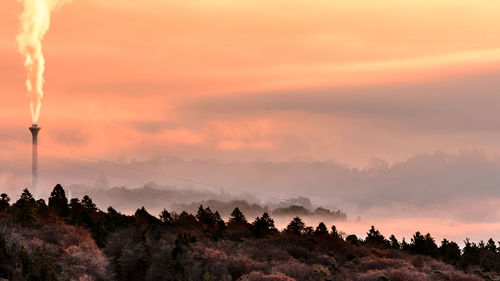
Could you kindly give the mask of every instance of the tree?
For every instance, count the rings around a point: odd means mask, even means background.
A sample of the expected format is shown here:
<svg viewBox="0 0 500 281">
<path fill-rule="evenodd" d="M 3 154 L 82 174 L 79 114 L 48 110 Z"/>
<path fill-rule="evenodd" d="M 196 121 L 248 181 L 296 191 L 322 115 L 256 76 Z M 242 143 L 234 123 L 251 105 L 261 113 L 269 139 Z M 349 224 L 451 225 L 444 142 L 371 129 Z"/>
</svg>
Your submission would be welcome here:
<svg viewBox="0 0 500 281">
<path fill-rule="evenodd" d="M 288 225 L 285 230 L 285 232 L 296 235 L 302 234 L 304 230 L 306 225 L 305 224 L 298 216 L 294 218 L 293 219 Z"/>
<path fill-rule="evenodd" d="M 242 213 L 238 207 L 235 207 L 230 216 L 228 223 L 228 227 L 230 228 L 234 226 L 247 225 L 248 223 L 243 213 Z"/>
<path fill-rule="evenodd" d="M 57 215 L 64 217 L 67 215 L 68 211 L 68 200 L 67 198 L 64 190 L 60 184 L 57 184 L 54 188 L 49 198 L 49 210 L 53 212 Z"/>
<path fill-rule="evenodd" d="M 40 198 L 36 202 L 36 210 L 38 217 L 47 217 L 49 213 L 49 209 L 44 200 Z"/>
<path fill-rule="evenodd" d="M 492 238 L 490 238 L 487 243 L 485 247 L 486 247 L 486 249 L 493 253 L 497 253 L 497 248 L 495 242 Z"/>
<path fill-rule="evenodd" d="M 424 238 L 425 238 L 425 254 L 429 255 L 433 257 L 436 257 L 438 252 L 438 248 L 433 237 L 428 233 L 427 233 Z"/>
<path fill-rule="evenodd" d="M 342 237 L 341 233 L 338 232 L 336 226 L 334 225 L 332 225 L 331 230 L 331 235 L 334 240 L 341 240 L 342 238 Z"/>
<path fill-rule="evenodd" d="M 163 223 L 167 225 L 171 225 L 173 223 L 173 219 L 170 213 L 165 209 L 160 213 L 160 219 Z"/>
<path fill-rule="evenodd" d="M 401 249 L 401 246 L 399 242 L 395 236 L 396 235 L 391 235 L 389 239 L 390 243 L 390 247 L 393 249 L 397 249 L 397 250 Z"/>
<path fill-rule="evenodd" d="M 58 280 L 58 269 L 56 264 L 53 258 L 47 251 L 44 246 L 38 246 L 33 252 L 33 256 L 31 259 L 24 248 L 21 249 L 20 254 L 20 258 L 22 266 L 22 272 L 28 281 L 38 281 L 42 280 L 47 281 L 54 281 Z"/>
<path fill-rule="evenodd" d="M 89 220 L 85 217 L 85 215 L 84 208 L 78 198 L 72 198 L 70 201 L 68 211 L 69 213 L 68 222 L 75 225 L 80 225 Z"/>
<path fill-rule="evenodd" d="M 159 224 L 160 220 L 154 216 L 150 214 L 149 213 L 144 207 L 141 208 L 136 210 L 135 215 L 134 213 L 135 223 L 139 228 L 144 229 L 152 225 Z"/>
<path fill-rule="evenodd" d="M 347 242 L 353 245 L 359 246 L 360 242 L 360 241 L 356 235 L 355 234 L 351 234 L 346 237 L 346 242 Z"/>
<path fill-rule="evenodd" d="M 327 236 L 328 234 L 328 230 L 326 226 L 323 222 L 320 222 L 318 226 L 316 228 L 313 234 L 316 236 Z"/>
<path fill-rule="evenodd" d="M 443 261 L 454 264 L 456 265 L 460 259 L 461 253 L 461 251 L 457 243 L 456 243 L 452 241 L 451 242 L 446 239 L 443 239 L 439 248 L 438 251 L 439 256 Z"/>
<path fill-rule="evenodd" d="M 425 238 L 418 230 L 413 236 L 412 240 L 411 238 L 410 248 L 411 252 L 415 253 L 416 254 L 424 254 L 425 252 Z"/>
<path fill-rule="evenodd" d="M 407 243 L 404 237 L 403 238 L 401 244 L 401 250 L 406 251 L 411 251 L 411 248 L 410 244 Z"/>
<path fill-rule="evenodd" d="M 10 200 L 9 196 L 5 193 L 2 193 L 0 196 L 0 212 L 5 212 L 9 209 L 10 205 Z"/>
<path fill-rule="evenodd" d="M 217 222 L 216 216 L 215 215 L 211 210 L 209 207 L 203 208 L 203 205 L 200 205 L 196 217 L 198 221 L 206 226 L 215 226 Z"/>
<path fill-rule="evenodd" d="M 251 229 L 255 236 L 258 237 L 263 237 L 277 232 L 277 229 L 275 228 L 274 221 L 269 215 L 266 211 L 261 217 L 257 217 L 252 224 L 252 225 Z"/>
<path fill-rule="evenodd" d="M 185 228 L 191 228 L 195 227 L 198 223 L 196 217 L 191 214 L 188 214 L 188 213 L 184 211 L 179 214 L 180 215 L 175 214 L 173 215 L 174 221 L 174 225 Z"/>
<path fill-rule="evenodd" d="M 412 241 L 410 245 L 410 249 L 412 253 L 418 254 L 422 254 L 429 255 L 434 257 L 438 254 L 437 253 L 438 248 L 434 240 L 428 232 L 425 236 L 421 234 L 421 233 L 417 231 L 413 236 Z"/>
<path fill-rule="evenodd" d="M 13 210 L 13 214 L 16 219 L 22 222 L 29 223 L 34 223 L 37 221 L 36 212 L 36 202 L 32 195 L 28 189 L 24 189 L 19 200 L 12 206 Z"/>
<path fill-rule="evenodd" d="M 367 236 L 365 240 L 365 243 L 371 246 L 380 247 L 386 247 L 388 244 L 388 242 L 382 234 L 376 229 L 375 229 L 373 225 L 372 225 L 370 229 L 367 233 Z"/>
<path fill-rule="evenodd" d="M 83 207 L 84 208 L 89 211 L 97 211 L 97 207 L 96 206 L 93 202 L 91 198 L 87 195 L 85 195 L 82 199 L 81 204 Z"/>
</svg>

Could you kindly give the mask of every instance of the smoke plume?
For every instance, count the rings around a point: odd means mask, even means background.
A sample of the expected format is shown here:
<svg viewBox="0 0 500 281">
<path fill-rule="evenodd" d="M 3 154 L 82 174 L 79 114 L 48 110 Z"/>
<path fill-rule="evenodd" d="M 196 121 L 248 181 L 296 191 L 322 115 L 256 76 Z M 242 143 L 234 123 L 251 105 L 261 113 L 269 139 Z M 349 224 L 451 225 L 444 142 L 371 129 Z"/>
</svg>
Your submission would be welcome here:
<svg viewBox="0 0 500 281">
<path fill-rule="evenodd" d="M 20 52 L 25 56 L 25 65 L 27 72 L 27 77 L 26 84 L 28 93 L 31 103 L 30 105 L 33 125 L 37 123 L 40 115 L 41 101 L 43 97 L 43 91 L 45 62 L 42 50 L 42 40 L 44 36 L 49 29 L 50 23 L 50 16 L 51 12 L 70 0 L 17 0 L 24 5 L 24 10 L 20 18 L 21 24 L 21 31 L 17 38 Z"/>
</svg>

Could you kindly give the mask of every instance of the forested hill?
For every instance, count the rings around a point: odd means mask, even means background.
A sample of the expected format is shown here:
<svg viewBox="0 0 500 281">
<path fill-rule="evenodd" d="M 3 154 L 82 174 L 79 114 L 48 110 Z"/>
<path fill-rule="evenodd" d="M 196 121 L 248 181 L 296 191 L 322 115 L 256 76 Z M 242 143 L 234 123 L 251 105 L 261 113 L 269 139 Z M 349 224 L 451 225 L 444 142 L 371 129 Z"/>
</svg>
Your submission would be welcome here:
<svg viewBox="0 0 500 281">
<path fill-rule="evenodd" d="M 237 207 L 233 210 L 229 219 L 225 222 L 216 210 L 201 206 L 196 213 L 162 211 L 157 218 L 144 208 L 139 208 L 133 215 L 127 216 L 110 207 L 105 211 L 99 210 L 89 197 L 67 199 L 63 188 L 58 184 L 53 190 L 47 203 L 43 199 L 35 200 L 27 189 L 16 202 L 12 203 L 7 193 L 0 196 L 0 279 L 15 280 L 125 280 L 248 280 L 410 280 L 500 280 L 500 244 L 492 239 L 486 242 L 474 243 L 466 239 L 464 248 L 460 249 L 456 243 L 445 239 L 438 243 L 428 234 L 416 232 L 411 241 L 399 240 L 393 236 L 386 238 L 374 227 L 368 230 L 366 237 L 345 235 L 332 226 L 327 227 L 323 222 L 314 227 L 305 225 L 299 217 L 294 218 L 283 231 L 275 228 L 273 219 L 267 212 L 249 221 Z"/>
</svg>

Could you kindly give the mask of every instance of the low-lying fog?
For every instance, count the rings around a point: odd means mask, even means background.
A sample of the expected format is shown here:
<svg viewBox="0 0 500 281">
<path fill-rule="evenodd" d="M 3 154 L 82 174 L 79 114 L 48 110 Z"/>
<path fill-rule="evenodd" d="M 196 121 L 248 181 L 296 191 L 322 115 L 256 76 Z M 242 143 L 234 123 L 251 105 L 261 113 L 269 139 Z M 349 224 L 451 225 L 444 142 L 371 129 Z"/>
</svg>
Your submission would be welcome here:
<svg viewBox="0 0 500 281">
<path fill-rule="evenodd" d="M 391 165 L 379 159 L 374 159 L 363 169 L 352 168 L 333 162 L 269 162 L 227 163 L 204 160 L 185 161 L 173 158 L 161 157 L 146 161 L 116 162 L 73 162 L 62 159 L 40 159 L 40 190 L 33 192 L 46 199 L 55 183 L 61 183 L 72 197 L 90 195 L 100 208 L 105 209 L 110 205 L 123 212 L 130 213 L 143 205 L 155 216 L 164 208 L 175 211 L 194 202 L 216 199 L 220 201 L 243 200 L 271 211 L 283 205 L 301 205 L 313 212 L 318 207 L 344 212 L 348 219 L 298 214 L 310 225 L 315 226 L 322 220 L 330 226 L 334 224 L 343 232 L 363 237 L 372 224 L 385 235 L 395 234 L 398 238 L 405 237 L 408 241 L 415 231 L 430 232 L 438 241 L 445 237 L 460 243 L 468 236 L 475 241 L 493 238 L 500 241 L 500 161 L 479 152 L 464 152 L 456 154 L 438 153 L 417 155 L 405 161 Z M 7 163 L 0 163 L 0 190 L 9 194 L 16 201 L 22 189 L 30 184 L 30 163 Z M 271 214 L 279 228 L 283 228 L 291 219 L 292 215 Z M 245 213 L 249 220 L 253 220 L 263 208 L 253 213 Z M 294 201 L 302 197 L 302 202 Z"/>
</svg>

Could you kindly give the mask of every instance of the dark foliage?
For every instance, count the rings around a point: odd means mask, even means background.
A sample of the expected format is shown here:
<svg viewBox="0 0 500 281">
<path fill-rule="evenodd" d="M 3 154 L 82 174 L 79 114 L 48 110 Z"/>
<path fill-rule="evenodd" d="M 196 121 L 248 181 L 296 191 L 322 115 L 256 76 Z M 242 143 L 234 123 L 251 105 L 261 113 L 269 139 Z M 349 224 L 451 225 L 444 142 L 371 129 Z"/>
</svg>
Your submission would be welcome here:
<svg viewBox="0 0 500 281">
<path fill-rule="evenodd" d="M 275 228 L 274 221 L 266 211 L 249 224 L 240 208 L 234 208 L 226 225 L 219 212 L 200 205 L 195 216 L 186 212 L 176 213 L 163 210 L 158 217 L 153 216 L 143 206 L 130 216 L 122 214 L 110 206 L 105 213 L 98 209 L 90 197 L 84 196 L 81 201 L 74 197 L 68 204 L 63 188 L 58 184 L 52 192 L 47 206 L 43 200 L 36 201 L 28 190 L 24 190 L 19 200 L 11 205 L 7 194 L 0 195 L 0 219 L 20 226 L 22 230 L 8 232 L 9 227 L 0 227 L 0 278 L 12 280 L 141 280 L 349 280 L 480 280 L 478 276 L 486 280 L 495 280 L 500 274 L 500 250 L 493 238 L 485 242 L 474 243 L 466 239 L 463 251 L 455 242 L 444 239 L 438 247 L 430 234 L 415 233 L 408 244 L 403 237 L 400 243 L 393 234 L 387 240 L 373 225 L 368 231 L 364 241 L 353 234 L 347 236 L 332 225 L 330 232 L 325 224 L 321 223 L 315 228 L 306 225 L 300 217 L 295 217 L 282 232 Z M 96 244 L 90 245 L 81 232 L 84 228 L 89 232 Z M 46 235 L 43 225 L 54 224 L 56 229 Z M 17 233 L 24 233 L 22 237 L 37 237 L 34 243 L 27 243 L 27 238 L 20 238 Z M 64 227 L 73 229 L 63 231 L 56 230 Z M 320 213 L 326 210 L 317 209 L 314 213 Z"/>
</svg>

